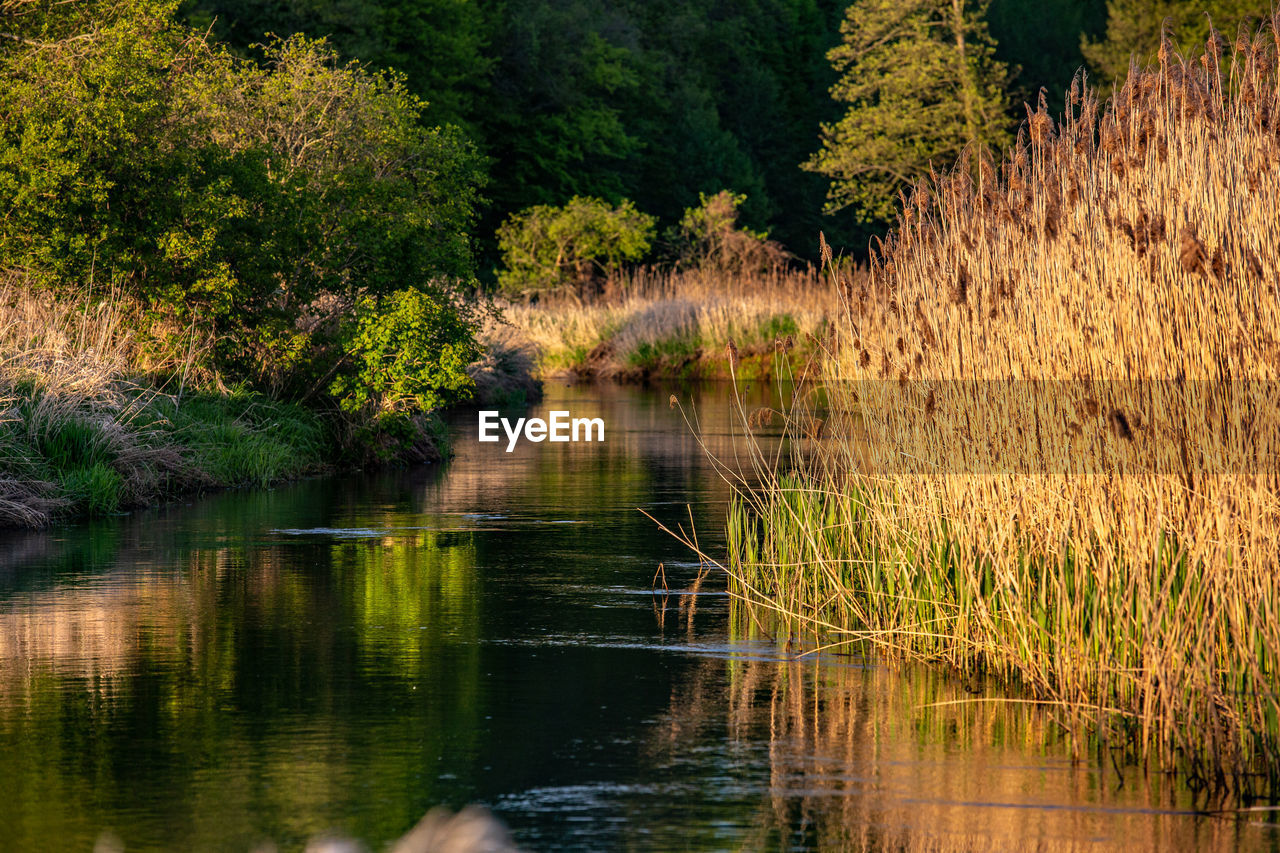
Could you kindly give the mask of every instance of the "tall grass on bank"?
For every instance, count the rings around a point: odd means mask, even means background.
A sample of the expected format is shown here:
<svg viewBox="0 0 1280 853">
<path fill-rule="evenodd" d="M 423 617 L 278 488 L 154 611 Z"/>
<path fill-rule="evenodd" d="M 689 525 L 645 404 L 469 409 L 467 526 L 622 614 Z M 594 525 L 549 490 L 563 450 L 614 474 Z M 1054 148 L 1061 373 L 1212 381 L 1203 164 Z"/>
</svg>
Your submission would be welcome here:
<svg viewBox="0 0 1280 853">
<path fill-rule="evenodd" d="M 653 377 L 730 378 L 725 342 L 733 339 L 747 370 L 767 373 L 771 368 L 775 340 L 789 336 L 802 346 L 808 335 L 819 335 L 837 303 L 834 288 L 812 270 L 778 270 L 768 273 L 732 273 L 714 269 L 658 270 L 643 268 L 620 273 L 606 282 L 600 298 L 550 297 L 533 304 L 503 305 L 503 315 L 536 352 L 540 371 L 545 375 L 569 374 L 602 379 L 641 379 Z"/>
<path fill-rule="evenodd" d="M 138 325 L 125 300 L 89 293 L 79 300 L 57 300 L 33 290 L 17 277 L 0 284 L 0 526 L 38 527 L 60 517 L 106 514 L 147 504 L 172 493 L 212 486 L 260 485 L 319 466 L 329 443 L 318 417 L 304 409 L 250 393 L 200 394 L 184 382 L 192 376 L 187 352 L 168 358 L 143 350 L 131 330 Z M 148 374 L 172 377 L 162 390 L 147 379 Z"/>
<path fill-rule="evenodd" d="M 1040 105 L 1004 162 L 966 164 L 917 188 L 891 237 L 875 252 L 866 281 L 843 284 L 840 320 L 820 356 L 827 403 L 825 440 L 800 442 L 792 465 L 759 465 L 759 488 L 739 487 L 729 523 L 731 588 L 751 609 L 771 611 L 785 630 L 808 630 L 1007 679 L 1054 707 L 1079 742 L 1121 746 L 1160 767 L 1246 795 L 1276 795 L 1280 769 L 1280 403 L 1275 391 L 1280 372 L 1280 20 L 1277 14 L 1263 31 L 1228 43 L 1217 34 L 1200 57 L 1183 59 L 1164 43 L 1158 67 L 1133 72 L 1105 106 L 1087 87 L 1072 86 L 1064 121 L 1056 124 Z M 798 405 L 790 422 L 813 415 Z"/>
</svg>

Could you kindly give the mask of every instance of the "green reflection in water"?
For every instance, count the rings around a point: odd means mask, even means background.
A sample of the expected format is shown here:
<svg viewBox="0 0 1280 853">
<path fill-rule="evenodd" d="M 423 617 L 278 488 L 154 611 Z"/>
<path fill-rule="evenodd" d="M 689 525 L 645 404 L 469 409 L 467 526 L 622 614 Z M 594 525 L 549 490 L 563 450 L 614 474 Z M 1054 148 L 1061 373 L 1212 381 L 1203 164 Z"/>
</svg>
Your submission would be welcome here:
<svg viewBox="0 0 1280 853">
<path fill-rule="evenodd" d="M 386 836 L 436 802 L 466 799 L 467 791 L 437 789 L 436 768 L 442 757 L 474 754 L 479 734 L 479 604 L 473 535 L 420 533 L 373 541 L 161 550 L 178 571 L 149 571 L 141 554 L 131 554 L 130 572 L 116 571 L 31 593 L 0 616 L 3 650 L 0 684 L 0 759 L 8 795 L 0 800 L 0 833 L 16 849 L 46 849 L 51 841 L 87 847 L 102 828 L 114 826 L 133 848 L 242 848 L 260 838 L 294 841 L 337 824 L 366 838 Z M 85 565 L 74 548 L 66 566 L 78 576 Z"/>
<path fill-rule="evenodd" d="M 246 850 L 266 839 L 295 850 L 312 834 L 336 829 L 377 847 L 403 833 L 431 806 L 487 802 L 530 849 L 625 850 L 1104 848 L 1132 838 L 1139 847 L 1274 848 L 1276 837 L 1239 824 L 1134 810 L 1185 807 L 1186 793 L 1132 780 L 1122 788 L 1088 761 L 1077 767 L 1047 715 L 1024 707 L 935 704 L 970 697 L 969 688 L 930 670 L 893 671 L 846 658 L 787 661 L 749 619 L 731 620 L 721 578 L 709 576 L 697 596 L 684 594 L 698 571 L 687 552 L 635 510 L 642 506 L 671 527 L 693 516 L 702 544 L 714 550 L 723 521 L 725 489 L 664 390 L 554 389 L 535 416 L 554 408 L 607 420 L 605 445 L 522 445 L 511 455 L 474 441 L 474 421 L 459 415 L 456 457 L 447 466 L 304 483 L 273 491 L 227 493 L 182 507 L 0 541 L 0 850 L 89 849 L 100 830 L 113 828 L 132 850 Z M 727 395 L 709 390 L 699 409 L 708 447 L 722 458 L 733 458 L 733 431 Z M 655 597 L 648 584 L 662 561 L 673 592 Z"/>
</svg>

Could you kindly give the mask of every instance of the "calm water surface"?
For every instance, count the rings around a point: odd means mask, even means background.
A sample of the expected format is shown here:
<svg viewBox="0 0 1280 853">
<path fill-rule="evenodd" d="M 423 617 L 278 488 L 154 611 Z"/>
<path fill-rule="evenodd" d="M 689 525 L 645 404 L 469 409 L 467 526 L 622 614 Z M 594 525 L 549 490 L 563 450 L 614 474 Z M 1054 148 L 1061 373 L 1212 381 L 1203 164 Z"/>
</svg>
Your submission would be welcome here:
<svg viewBox="0 0 1280 853">
<path fill-rule="evenodd" d="M 50 532 L 0 535 L 0 850 L 89 850 L 103 829 L 115 832 L 130 850 L 248 850 L 268 839 L 288 851 L 321 831 L 355 835 L 376 849 L 407 830 L 431 805 L 482 802 L 503 819 L 529 850 L 931 850 L 1280 849 L 1273 814 L 1231 819 L 1193 814 L 1191 797 L 1154 778 L 1071 762 L 1069 748 L 1046 718 L 1026 706 L 971 701 L 985 695 L 936 673 L 831 654 L 792 660 L 746 619 L 732 618 L 721 577 L 700 575 L 690 553 L 637 511 L 641 507 L 669 525 L 693 521 L 704 548 L 717 548 L 726 490 L 665 390 L 552 387 L 533 415 L 560 408 L 607 421 L 604 444 L 478 444 L 474 415 L 458 416 L 455 458 L 447 464 L 366 476 L 314 480 L 270 491 L 226 493 L 185 505 Z M 695 391 L 704 441 L 724 459 L 734 455 L 727 393 Z M 660 562 L 670 593 L 652 592 Z"/>
</svg>

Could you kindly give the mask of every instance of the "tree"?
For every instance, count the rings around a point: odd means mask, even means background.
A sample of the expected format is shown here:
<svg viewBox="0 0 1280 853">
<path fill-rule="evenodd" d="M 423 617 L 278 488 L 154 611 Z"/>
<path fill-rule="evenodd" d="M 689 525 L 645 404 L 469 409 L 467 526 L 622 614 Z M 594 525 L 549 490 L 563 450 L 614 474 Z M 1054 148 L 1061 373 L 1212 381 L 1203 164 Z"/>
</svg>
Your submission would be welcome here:
<svg viewBox="0 0 1280 853">
<path fill-rule="evenodd" d="M 431 388 L 453 395 L 465 380 L 454 357 L 471 351 L 477 308 L 457 299 L 458 282 L 469 282 L 474 271 L 468 236 L 476 203 L 479 163 L 472 147 L 453 130 L 423 127 L 420 101 L 407 91 L 402 77 L 340 62 L 323 43 L 296 37 L 272 44 L 262 65 L 236 57 L 175 20 L 173 0 L 134 0 L 99 4 L 49 4 L 49 14 L 24 16 L 0 43 L 0 235 L 0 256 L 44 287 L 72 289 L 104 279 L 118 283 L 153 318 L 146 331 L 193 328 L 211 342 L 210 365 L 227 377 L 293 396 L 344 392 L 343 375 L 369 385 L 367 399 L 382 410 L 400 413 L 413 401 L 432 402 Z M 431 346 L 450 357 L 405 359 L 418 373 L 368 372 L 360 354 L 423 337 L 429 327 Z"/>
<path fill-rule="evenodd" d="M 852 206 L 862 221 L 886 221 L 892 217 L 898 194 L 933 167 L 949 168 L 966 146 L 991 147 L 1004 145 L 1008 138 L 1005 104 L 1006 68 L 992 58 L 993 46 L 982 17 L 984 6 L 957 0 L 862 0 L 849 7 L 842 29 L 843 41 L 827 55 L 841 77 L 830 92 L 835 101 L 850 104 L 842 120 L 822 125 L 822 149 L 802 165 L 831 178 L 826 211 L 832 213 Z"/>
<path fill-rule="evenodd" d="M 1082 36 L 1082 50 L 1092 69 L 1103 81 L 1108 83 L 1123 80 L 1129 69 L 1131 56 L 1142 66 L 1153 60 L 1160 46 L 1162 26 L 1167 18 L 1170 24 L 1170 35 L 1175 46 L 1187 52 L 1194 52 L 1209 38 L 1210 23 L 1232 35 L 1235 27 L 1267 16 L 1271 8 L 1270 0 L 1108 0 L 1106 34 L 1104 40 L 1094 41 Z"/>
<path fill-rule="evenodd" d="M 499 285 L 510 292 L 527 294 L 576 284 L 582 290 L 601 274 L 607 274 L 623 262 L 640 260 L 648 250 L 654 233 L 654 218 L 637 210 L 631 202 L 625 200 L 615 208 L 596 198 L 575 197 L 562 207 L 538 205 L 511 216 L 498 230 L 498 243 L 506 268 L 498 273 Z"/>
<path fill-rule="evenodd" d="M 295 36 L 266 45 L 264 65 L 239 59 L 223 51 L 213 51 L 190 69 L 175 90 L 174 148 L 209 151 L 213 160 L 247 163 L 254 182 L 243 188 L 231 187 L 244 202 L 241 214 L 216 224 L 215 257 L 223 260 L 232 277 L 208 289 L 209 313 L 227 333 L 223 362 L 279 389 L 322 375 L 351 366 L 331 363 L 338 351 L 331 332 L 356 309 L 369 313 L 367 295 L 389 294 L 409 282 L 451 310 L 464 310 L 447 292 L 474 274 L 468 234 L 477 197 L 480 164 L 471 145 L 453 128 L 427 128 L 420 121 L 422 102 L 408 91 L 401 74 L 369 71 L 357 63 L 342 63 L 324 42 Z M 177 281 L 161 294 L 166 305 L 199 303 L 206 293 Z M 309 318 L 299 329 L 299 314 Z"/>
<path fill-rule="evenodd" d="M 1065 96 L 1073 79 L 1086 62 L 1081 49 L 1082 41 L 1102 35 L 1106 29 L 1106 0 L 991 0 L 987 15 L 990 33 L 996 43 L 996 57 L 1008 64 L 1014 86 L 1015 115 L 1022 112 L 1022 102 L 1036 103 L 1043 88 L 1050 113 L 1059 115 L 1065 107 Z"/>
<path fill-rule="evenodd" d="M 679 223 L 671 232 L 669 238 L 676 262 L 683 266 L 738 273 L 768 271 L 784 265 L 789 257 L 779 244 L 769 239 L 767 234 L 738 226 L 739 209 L 746 200 L 744 195 L 724 190 L 714 194 L 700 193 L 700 204 L 686 210 Z"/>
<path fill-rule="evenodd" d="M 832 237 L 833 226 L 820 220 L 826 183 L 819 174 L 798 173 L 795 164 L 812 149 L 812 127 L 836 117 L 835 105 L 823 96 L 836 77 L 822 55 L 839 41 L 839 23 L 847 0 L 501 0 L 297 0 L 185 0 L 190 22 L 228 40 L 241 55 L 259 55 L 251 46 L 271 34 L 325 36 L 344 58 L 404 71 L 410 90 L 430 102 L 424 114 L 430 123 L 456 122 L 474 139 L 489 162 L 488 205 L 478 232 L 487 238 L 511 213 L 539 204 L 559 204 L 576 194 L 618 202 L 625 197 L 671 224 L 704 193 L 728 187 L 749 197 L 741 211 L 744 222 L 809 249 L 821 227 Z"/>
<path fill-rule="evenodd" d="M 185 16 L 197 29 L 211 28 L 215 37 L 243 53 L 252 53 L 252 46 L 275 37 L 285 38 L 297 34 L 322 37 L 346 59 L 356 59 L 370 66 L 392 68 L 404 74 L 411 92 L 425 99 L 424 117 L 432 124 L 456 124 L 472 132 L 469 120 L 477 115 L 492 63 L 485 53 L 489 27 L 479 3 L 468 0 L 381 0 L 353 3 L 346 0 L 311 0 L 285 3 L 256 0 L 186 0 Z"/>
</svg>

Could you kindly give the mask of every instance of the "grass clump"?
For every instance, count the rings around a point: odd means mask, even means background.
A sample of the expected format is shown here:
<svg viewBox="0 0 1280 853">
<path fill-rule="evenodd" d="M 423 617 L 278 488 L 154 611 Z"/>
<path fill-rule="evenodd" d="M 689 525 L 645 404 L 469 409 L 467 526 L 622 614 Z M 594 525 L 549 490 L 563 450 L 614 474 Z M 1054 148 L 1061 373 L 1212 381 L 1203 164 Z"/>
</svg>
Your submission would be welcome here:
<svg viewBox="0 0 1280 853">
<path fill-rule="evenodd" d="M 803 395 L 786 414 L 792 456 L 779 460 L 757 449 L 755 469 L 740 478 L 729 522 L 731 589 L 755 611 L 769 610 L 782 625 L 996 676 L 1054 708 L 1082 746 L 1085 732 L 1217 791 L 1275 797 L 1280 776 L 1280 481 L 1274 459 L 1280 440 L 1279 360 L 1280 202 L 1280 18 L 1229 43 L 1217 33 L 1200 56 L 1183 60 L 1165 43 L 1158 66 L 1132 73 L 1107 105 L 1081 84 L 1072 87 L 1062 122 L 1033 110 L 1017 145 L 1000 164 L 982 159 L 918 187 L 860 283 L 832 274 L 841 291 L 840 321 L 818 355 L 827 405 L 818 439 Z"/>
<path fill-rule="evenodd" d="M 296 473 L 300 462 L 309 467 L 317 467 L 332 442 L 318 416 L 299 405 L 272 400 L 260 394 L 239 392 L 222 396 L 202 395 L 179 401 L 174 398 L 159 398 L 151 408 L 165 438 L 187 450 L 189 463 L 216 484 L 229 486 L 263 486 Z"/>
<path fill-rule="evenodd" d="M 244 391 L 194 393 L 181 382 L 188 365 L 151 361 L 134 339 L 133 321 L 120 299 L 54 300 L 17 283 L 0 292 L 0 526 L 37 527 L 62 518 L 107 515 L 151 503 L 177 493 L 211 487 L 262 485 L 320 468 L 337 446 L 320 416 L 299 405 Z M 144 377 L 148 374 L 177 377 L 171 394 Z"/>
<path fill-rule="evenodd" d="M 763 378 L 772 373 L 776 344 L 784 338 L 804 352 L 808 337 L 821 334 L 827 318 L 836 305 L 835 290 L 811 270 L 787 270 L 778 266 L 765 273 L 706 266 L 680 270 L 637 270 L 616 274 L 603 285 L 601 296 L 586 300 L 570 297 L 504 305 L 503 314 L 536 357 L 537 371 L 544 376 L 561 375 L 629 381 L 657 378 L 729 379 L 731 372 L 725 346 L 733 341 L 739 362 L 748 362 L 746 369 Z"/>
</svg>

